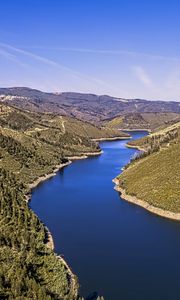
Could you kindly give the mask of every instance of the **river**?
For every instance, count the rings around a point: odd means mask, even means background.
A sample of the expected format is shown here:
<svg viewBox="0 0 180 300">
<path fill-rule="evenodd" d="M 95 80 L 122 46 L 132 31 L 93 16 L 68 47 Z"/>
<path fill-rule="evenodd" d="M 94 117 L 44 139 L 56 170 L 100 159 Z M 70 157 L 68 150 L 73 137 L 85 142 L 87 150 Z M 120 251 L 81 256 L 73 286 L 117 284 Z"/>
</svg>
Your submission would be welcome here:
<svg viewBox="0 0 180 300">
<path fill-rule="evenodd" d="M 46 225 L 52 233 L 55 245 L 55 251 L 59 254 L 63 254 L 74 273 L 78 276 L 81 287 L 80 293 L 85 296 L 95 291 L 104 296 L 106 300 L 173 300 L 180 299 L 180 223 L 165 219 L 152 214 L 142 208 L 122 200 L 113 188 L 112 179 L 120 173 L 122 167 L 126 165 L 136 150 L 125 147 L 127 140 L 107 141 L 99 143 L 104 153 L 102 155 L 74 162 L 58 172 L 56 176 L 42 183 L 33 190 L 30 205 L 33 210 Z M 144 136 L 148 132 L 130 132 L 134 139 Z"/>
</svg>

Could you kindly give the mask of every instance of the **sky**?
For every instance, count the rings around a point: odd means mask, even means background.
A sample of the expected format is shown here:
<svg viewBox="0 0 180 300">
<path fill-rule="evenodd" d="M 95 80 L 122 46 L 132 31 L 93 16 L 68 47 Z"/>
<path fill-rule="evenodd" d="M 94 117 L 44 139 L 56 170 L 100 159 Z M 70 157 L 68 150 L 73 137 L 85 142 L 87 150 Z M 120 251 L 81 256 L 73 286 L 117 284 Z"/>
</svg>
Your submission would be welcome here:
<svg viewBox="0 0 180 300">
<path fill-rule="evenodd" d="M 180 0 L 174 0 L 0 0 L 0 87 L 25 86 L 47 91 L 57 92 L 70 91 L 111 95 L 115 97 L 152 99 L 180 101 Z"/>
</svg>

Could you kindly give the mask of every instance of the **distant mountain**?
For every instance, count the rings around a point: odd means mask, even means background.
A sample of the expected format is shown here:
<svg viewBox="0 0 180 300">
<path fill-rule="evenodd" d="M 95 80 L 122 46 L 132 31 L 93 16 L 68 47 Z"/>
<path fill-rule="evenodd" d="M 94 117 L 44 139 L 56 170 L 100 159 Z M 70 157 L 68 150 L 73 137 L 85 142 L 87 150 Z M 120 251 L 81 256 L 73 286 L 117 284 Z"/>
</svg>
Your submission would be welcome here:
<svg viewBox="0 0 180 300">
<path fill-rule="evenodd" d="M 180 103 L 173 101 L 154 101 L 138 99 L 129 99 L 117 98 L 105 95 L 100 96 L 93 94 L 88 94 L 68 92 L 60 93 L 48 93 L 25 87 L 15 87 L 11 88 L 0 88 L 0 100 L 20 108 L 36 112 L 53 112 L 61 115 L 72 116 L 82 120 L 88 121 L 92 123 L 100 123 L 106 120 L 110 120 L 118 116 L 133 113 L 157 113 L 161 112 L 162 113 L 167 112 L 180 113 Z"/>
</svg>

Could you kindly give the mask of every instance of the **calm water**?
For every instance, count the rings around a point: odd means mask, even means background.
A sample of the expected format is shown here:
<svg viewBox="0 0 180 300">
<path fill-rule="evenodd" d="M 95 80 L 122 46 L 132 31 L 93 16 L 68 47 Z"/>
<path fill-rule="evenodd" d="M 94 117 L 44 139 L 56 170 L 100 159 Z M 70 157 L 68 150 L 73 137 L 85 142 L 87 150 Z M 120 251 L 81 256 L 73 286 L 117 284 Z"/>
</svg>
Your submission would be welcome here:
<svg viewBox="0 0 180 300">
<path fill-rule="evenodd" d="M 104 152 L 100 156 L 77 161 L 58 172 L 56 176 L 38 186 L 33 192 L 32 196 L 31 207 L 51 231 L 54 239 L 56 252 L 64 255 L 67 261 L 79 278 L 82 294 L 86 296 L 91 292 L 96 291 L 104 295 L 106 300 L 176 300 L 180 299 L 180 224 L 156 216 L 137 206 L 121 200 L 118 194 L 113 188 L 112 179 L 120 173 L 121 169 L 135 152 L 135 149 L 129 149 L 125 147 L 127 141 L 104 142 L 100 144 Z M 146 134 L 145 132 L 132 132 L 133 138 L 137 138 Z"/>
</svg>

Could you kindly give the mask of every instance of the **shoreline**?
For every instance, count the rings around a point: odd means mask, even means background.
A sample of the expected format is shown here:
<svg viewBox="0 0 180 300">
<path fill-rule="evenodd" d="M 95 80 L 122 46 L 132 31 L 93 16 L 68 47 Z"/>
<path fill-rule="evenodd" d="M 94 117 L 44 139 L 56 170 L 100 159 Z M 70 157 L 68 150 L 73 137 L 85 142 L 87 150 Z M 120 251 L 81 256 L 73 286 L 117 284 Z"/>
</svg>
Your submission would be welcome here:
<svg viewBox="0 0 180 300">
<path fill-rule="evenodd" d="M 50 231 L 47 226 L 43 223 L 45 230 L 46 239 L 44 243 L 48 248 L 52 250 L 58 259 L 61 260 L 62 263 L 67 271 L 69 277 L 70 285 L 70 293 L 73 293 L 74 297 L 74 299 L 77 299 L 78 295 L 78 282 L 75 275 L 68 264 L 65 260 L 61 255 L 57 255 L 54 251 L 55 247 L 53 237 Z M 33 189 L 39 185 L 39 184 L 56 175 L 57 172 L 64 167 L 67 166 L 72 163 L 72 161 L 68 161 L 67 163 L 56 165 L 55 169 L 50 173 L 39 177 L 33 182 L 28 185 L 28 191 L 25 195 L 25 200 L 28 204 L 30 202 L 32 194 L 31 193 Z"/>
<path fill-rule="evenodd" d="M 136 149 L 140 151 L 146 152 L 146 150 L 145 149 L 140 147 L 141 146 L 137 146 L 129 145 L 128 142 L 125 146 L 128 148 Z"/>
<path fill-rule="evenodd" d="M 140 129 L 117 129 L 119 130 L 127 132 L 132 131 L 132 132 L 137 131 L 146 131 L 150 133 L 153 131 L 150 129 L 142 129 L 138 128 Z"/>
<path fill-rule="evenodd" d="M 92 141 L 107 141 L 122 140 L 129 139 L 132 137 L 130 136 L 126 136 L 128 137 L 122 136 L 123 137 L 118 136 L 120 137 L 117 136 L 116 137 L 112 137 L 106 138 L 107 137 L 102 138 L 92 139 Z"/>
<path fill-rule="evenodd" d="M 35 188 L 41 183 L 56 175 L 57 172 L 64 167 L 69 165 L 70 164 L 75 160 L 79 160 L 88 158 L 88 157 L 100 155 L 104 152 L 101 149 L 100 151 L 94 152 L 81 153 L 81 155 L 79 156 L 73 156 L 65 157 L 69 160 L 65 163 L 61 163 L 61 164 L 55 166 L 54 170 L 52 170 L 52 172 L 43 175 L 38 178 L 31 183 L 27 185 L 27 191 L 25 195 L 25 200 L 28 204 L 31 201 L 32 191 Z M 76 275 L 75 275 L 66 261 L 62 256 L 55 253 L 54 250 L 55 249 L 53 237 L 50 231 L 47 226 L 43 223 L 45 229 L 46 237 L 45 245 L 50 249 L 53 251 L 56 256 L 62 263 L 66 269 L 69 276 L 70 286 L 70 291 L 74 294 L 75 298 L 75 300 L 78 296 L 78 281 Z M 115 140 L 117 140 L 128 139 L 132 137 L 116 137 L 112 138 L 108 138 L 96 139 L 96 141 Z"/>
<path fill-rule="evenodd" d="M 80 156 L 70 156 L 66 158 L 71 161 L 77 160 L 80 160 L 88 158 L 88 157 L 101 155 L 103 152 L 101 149 L 100 151 L 96 152 L 92 152 L 82 153 L 82 155 Z"/>
<path fill-rule="evenodd" d="M 55 253 L 54 250 L 55 249 L 54 242 L 52 235 L 47 226 L 44 225 L 47 237 L 47 239 L 45 245 L 54 252 L 56 256 L 62 263 L 66 269 L 69 277 L 70 283 L 71 288 L 70 289 L 73 294 L 75 298 L 73 299 L 77 299 L 78 295 L 78 290 L 77 285 L 78 287 L 78 282 L 76 276 L 73 272 L 68 264 L 64 258 L 60 255 Z"/>
<path fill-rule="evenodd" d="M 134 204 L 135 204 L 143 208 L 152 213 L 165 218 L 176 221 L 180 221 L 180 213 L 170 212 L 172 211 L 165 210 L 161 208 L 156 207 L 150 204 L 144 200 L 139 199 L 134 196 L 128 195 L 125 190 L 119 186 L 119 181 L 116 177 L 113 181 L 115 184 L 115 185 L 114 189 L 118 192 L 119 192 L 122 199 Z"/>
<path fill-rule="evenodd" d="M 67 163 L 56 165 L 53 171 L 49 173 L 43 175 L 34 180 L 33 182 L 27 185 L 27 191 L 25 195 L 25 201 L 28 202 L 29 202 L 31 198 L 31 194 L 32 190 L 36 187 L 41 183 L 46 180 L 56 175 L 57 172 L 62 168 L 70 164 L 71 162 L 72 161 L 68 161 Z"/>
<path fill-rule="evenodd" d="M 104 152 L 101 150 L 97 152 L 91 152 L 83 153 L 79 156 L 73 156 L 65 157 L 69 160 L 65 163 L 62 163 L 58 165 L 56 165 L 53 171 L 49 173 L 43 175 L 34 180 L 33 182 L 27 185 L 27 191 L 25 195 L 25 201 L 28 202 L 30 201 L 31 197 L 31 191 L 35 188 L 41 183 L 49 179 L 50 178 L 55 176 L 59 170 L 71 164 L 73 160 L 78 160 L 85 159 L 89 157 L 94 156 L 100 155 Z"/>
<path fill-rule="evenodd" d="M 92 156 L 100 155 L 104 152 L 101 150 L 97 152 L 94 152 L 82 153 L 81 156 L 73 156 L 67 157 L 68 161 L 66 163 L 62 163 L 58 165 L 56 165 L 53 171 L 38 178 L 31 183 L 27 185 L 27 191 L 25 195 L 25 200 L 28 204 L 31 201 L 32 191 L 35 188 L 41 183 L 56 175 L 57 172 L 64 167 L 67 166 L 72 163 L 73 160 L 85 159 Z M 50 231 L 47 226 L 43 223 L 43 225 L 45 229 L 46 239 L 45 244 L 48 248 L 52 250 L 56 256 L 62 263 L 66 269 L 69 277 L 70 287 L 70 293 L 73 293 L 74 297 L 74 299 L 77 299 L 78 295 L 78 281 L 76 275 L 75 275 L 66 261 L 62 256 L 57 254 L 54 251 L 55 248 L 54 243 L 53 237 Z"/>
<path fill-rule="evenodd" d="M 51 233 L 48 228 L 45 224 L 43 224 L 45 228 L 46 238 L 46 240 L 45 245 L 49 248 L 54 251 L 55 246 L 54 245 L 54 241 Z"/>
</svg>

